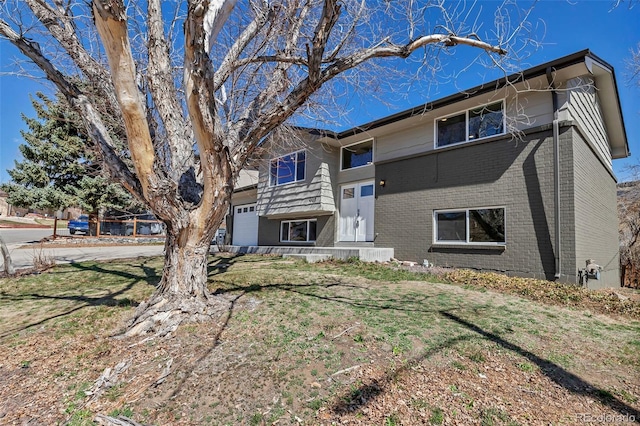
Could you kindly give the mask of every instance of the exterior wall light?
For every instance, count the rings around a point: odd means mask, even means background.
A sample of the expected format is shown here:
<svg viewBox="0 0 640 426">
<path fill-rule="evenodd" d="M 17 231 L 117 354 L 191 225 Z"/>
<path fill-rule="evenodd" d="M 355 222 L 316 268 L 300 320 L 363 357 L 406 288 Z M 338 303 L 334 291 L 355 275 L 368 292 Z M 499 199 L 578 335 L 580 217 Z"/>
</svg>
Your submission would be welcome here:
<svg viewBox="0 0 640 426">
<path fill-rule="evenodd" d="M 379 184 L 381 187 L 385 187 L 386 185 L 386 181 L 385 179 L 381 179 L 379 182 Z"/>
</svg>

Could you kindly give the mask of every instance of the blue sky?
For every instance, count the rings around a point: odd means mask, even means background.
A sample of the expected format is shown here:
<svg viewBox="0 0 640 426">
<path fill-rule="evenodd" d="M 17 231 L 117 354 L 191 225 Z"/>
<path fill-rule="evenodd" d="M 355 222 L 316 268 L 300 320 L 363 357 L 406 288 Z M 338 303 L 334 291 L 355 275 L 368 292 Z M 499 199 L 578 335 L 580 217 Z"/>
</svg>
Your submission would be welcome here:
<svg viewBox="0 0 640 426">
<path fill-rule="evenodd" d="M 632 156 L 628 159 L 614 161 L 614 169 L 620 180 L 629 179 L 626 167 L 633 164 L 640 164 L 640 86 L 635 82 L 630 82 L 625 63 L 630 57 L 630 49 L 637 47 L 640 40 L 640 3 L 629 9 L 626 3 L 612 9 L 613 1 L 605 0 L 577 1 L 555 0 L 541 0 L 536 6 L 530 19 L 537 25 L 536 37 L 542 44 L 521 64 L 524 69 L 588 48 L 615 68 L 628 139 Z M 13 167 L 14 159 L 20 159 L 18 145 L 23 143 L 19 130 L 27 128 L 21 118 L 21 112 L 32 118 L 35 114 L 28 96 L 38 91 L 49 91 L 42 81 L 6 75 L 0 76 L 0 184 L 11 180 L 5 169 Z M 436 100 L 465 88 L 469 88 L 500 77 L 483 69 L 473 68 L 460 76 L 455 82 L 442 82 L 428 89 L 414 90 L 406 97 L 400 97 L 390 105 L 384 106 L 368 101 L 369 97 L 364 93 L 353 97 L 349 126 L 366 122 L 430 101 Z M 4 72 L 11 71 L 10 64 L 18 52 L 6 41 L 0 39 L 0 70 Z M 462 52 L 465 54 L 452 56 L 446 70 L 451 71 L 463 68 L 465 59 L 476 52 Z M 490 17 L 492 9 L 498 2 L 485 1 L 479 3 L 486 15 Z M 367 105 L 366 109 L 360 105 Z"/>
</svg>

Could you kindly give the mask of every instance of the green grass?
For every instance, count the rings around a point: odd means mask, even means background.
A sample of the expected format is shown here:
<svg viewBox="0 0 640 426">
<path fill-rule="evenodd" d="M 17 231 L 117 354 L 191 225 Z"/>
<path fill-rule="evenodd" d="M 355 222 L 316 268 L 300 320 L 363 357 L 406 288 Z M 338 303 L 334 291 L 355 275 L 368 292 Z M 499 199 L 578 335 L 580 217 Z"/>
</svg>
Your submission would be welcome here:
<svg viewBox="0 0 640 426">
<path fill-rule="evenodd" d="M 443 423 L 444 419 L 444 414 L 443 410 L 439 408 L 435 408 L 434 410 L 433 408 L 431 415 L 429 419 L 429 422 L 434 425 L 439 425 Z"/>
</svg>

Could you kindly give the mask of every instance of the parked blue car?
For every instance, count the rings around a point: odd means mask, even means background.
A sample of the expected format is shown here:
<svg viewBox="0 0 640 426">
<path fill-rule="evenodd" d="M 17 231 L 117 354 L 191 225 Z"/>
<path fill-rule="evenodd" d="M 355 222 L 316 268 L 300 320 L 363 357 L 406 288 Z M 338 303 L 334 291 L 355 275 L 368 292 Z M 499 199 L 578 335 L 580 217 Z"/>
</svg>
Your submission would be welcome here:
<svg viewBox="0 0 640 426">
<path fill-rule="evenodd" d="M 88 215 L 80 215 L 77 219 L 68 221 L 68 225 L 69 233 L 72 235 L 78 232 L 84 233 L 86 236 L 89 232 L 89 219 Z"/>
</svg>

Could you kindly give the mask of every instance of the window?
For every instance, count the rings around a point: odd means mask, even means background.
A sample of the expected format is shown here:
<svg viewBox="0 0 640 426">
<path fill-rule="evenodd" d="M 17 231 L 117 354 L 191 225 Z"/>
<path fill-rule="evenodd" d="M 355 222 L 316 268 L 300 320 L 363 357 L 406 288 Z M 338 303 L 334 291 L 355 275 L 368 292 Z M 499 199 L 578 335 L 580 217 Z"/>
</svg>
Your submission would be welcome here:
<svg viewBox="0 0 640 426">
<path fill-rule="evenodd" d="M 308 220 L 282 221 L 281 224 L 281 242 L 312 242 L 316 240 L 316 233 L 317 219 L 310 219 Z"/>
<path fill-rule="evenodd" d="M 504 119 L 504 105 L 502 101 L 496 103 L 487 105 L 474 109 L 468 110 L 452 116 L 436 119 L 436 147 L 443 147 L 455 144 L 472 141 L 496 135 L 504 134 L 505 130 Z"/>
<path fill-rule="evenodd" d="M 366 185 L 362 185 L 360 188 L 360 197 L 373 196 L 374 194 L 374 186 L 373 184 L 370 184 Z"/>
<path fill-rule="evenodd" d="M 272 186 L 281 185 L 297 181 L 301 181 L 305 179 L 305 171 L 306 155 L 305 151 L 299 151 L 294 153 L 290 154 L 271 160 L 270 165 L 270 185 Z"/>
<path fill-rule="evenodd" d="M 436 243 L 489 244 L 505 244 L 505 208 L 480 208 L 474 209 L 434 211 L 434 223 L 435 235 L 434 239 Z"/>
<path fill-rule="evenodd" d="M 342 170 L 360 167 L 372 164 L 373 160 L 373 139 L 367 141 L 347 146 L 341 148 Z"/>
</svg>

